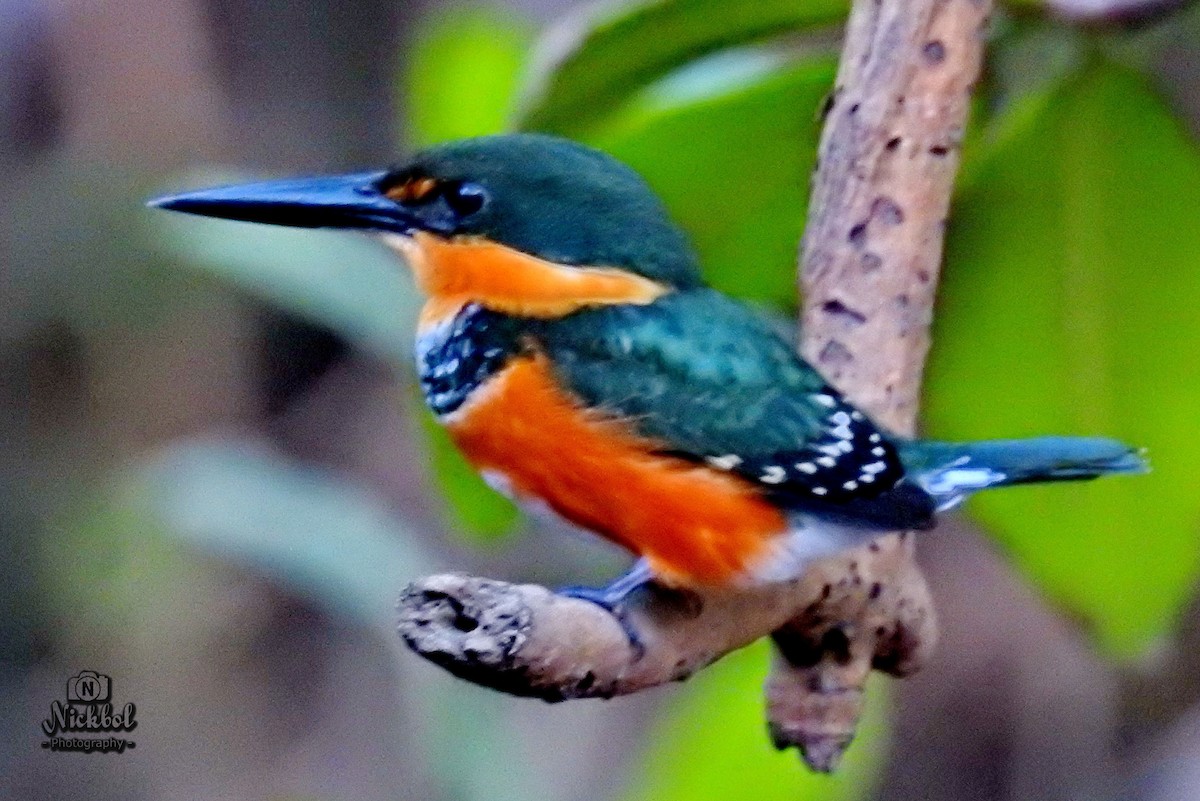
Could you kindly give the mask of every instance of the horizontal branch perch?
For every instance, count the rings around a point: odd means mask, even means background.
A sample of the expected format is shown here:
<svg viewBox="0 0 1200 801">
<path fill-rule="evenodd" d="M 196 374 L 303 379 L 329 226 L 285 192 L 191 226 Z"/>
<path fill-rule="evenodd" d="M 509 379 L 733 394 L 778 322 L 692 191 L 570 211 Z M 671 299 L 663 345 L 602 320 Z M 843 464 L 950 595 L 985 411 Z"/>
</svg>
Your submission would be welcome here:
<svg viewBox="0 0 1200 801">
<path fill-rule="evenodd" d="M 885 587 L 880 578 L 885 571 L 891 580 L 906 568 L 886 558 L 870 570 L 853 560 L 825 562 L 798 581 L 756 590 L 699 593 L 648 587 L 630 599 L 628 616 L 643 646 L 640 652 L 630 645 L 620 620 L 593 603 L 553 593 L 542 586 L 510 583 L 454 573 L 423 578 L 405 589 L 399 601 L 399 632 L 411 649 L 463 679 L 512 694 L 554 701 L 587 697 L 610 697 L 685 678 L 723 655 L 771 633 L 790 620 L 816 614 L 818 609 L 833 611 L 863 590 L 880 600 L 869 615 L 855 621 L 882 653 L 889 652 L 889 644 L 904 643 L 907 648 L 929 636 L 927 617 L 902 591 L 904 580 Z M 806 649 L 816 661 L 820 643 L 805 643 L 802 636 L 790 643 L 795 657 L 803 660 Z M 901 675 L 911 664 L 905 659 L 884 659 L 877 666 Z"/>
</svg>

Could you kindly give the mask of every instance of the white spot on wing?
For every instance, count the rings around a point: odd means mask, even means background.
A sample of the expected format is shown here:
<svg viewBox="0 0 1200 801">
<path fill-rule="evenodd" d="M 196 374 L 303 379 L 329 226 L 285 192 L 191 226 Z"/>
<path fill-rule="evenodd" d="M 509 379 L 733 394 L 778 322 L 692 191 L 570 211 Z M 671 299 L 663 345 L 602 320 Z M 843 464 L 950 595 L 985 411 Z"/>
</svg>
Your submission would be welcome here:
<svg viewBox="0 0 1200 801">
<path fill-rule="evenodd" d="M 834 458 L 827 456 L 823 456 L 816 459 L 816 463 L 824 467 L 831 467 L 835 466 L 836 462 Z"/>
<path fill-rule="evenodd" d="M 724 470 L 732 470 L 743 462 L 742 458 L 735 454 L 726 454 L 726 455 L 707 457 L 706 462 L 714 467 Z"/>
<path fill-rule="evenodd" d="M 780 466 L 774 465 L 769 465 L 764 467 L 764 471 L 760 478 L 763 483 L 774 484 L 782 483 L 786 477 L 786 470 Z"/>
<path fill-rule="evenodd" d="M 811 475 L 817 472 L 816 466 L 810 462 L 800 462 L 796 464 L 796 468 L 805 473 Z"/>
<path fill-rule="evenodd" d="M 829 408 L 834 408 L 837 404 L 835 398 L 827 394 L 821 393 L 816 393 L 811 396 L 814 401 Z"/>
</svg>

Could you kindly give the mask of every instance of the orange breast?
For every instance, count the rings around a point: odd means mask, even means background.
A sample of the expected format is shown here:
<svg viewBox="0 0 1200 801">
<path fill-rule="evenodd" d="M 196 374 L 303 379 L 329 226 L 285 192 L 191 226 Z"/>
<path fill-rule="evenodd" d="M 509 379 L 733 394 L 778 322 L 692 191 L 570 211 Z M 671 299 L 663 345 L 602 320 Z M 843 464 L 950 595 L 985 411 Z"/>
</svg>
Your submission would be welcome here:
<svg viewBox="0 0 1200 801">
<path fill-rule="evenodd" d="M 632 433 L 627 424 L 580 409 L 571 397 L 559 389 L 544 358 L 521 359 L 505 369 L 446 422 L 454 440 L 478 469 L 496 471 L 509 480 L 516 495 L 540 498 L 564 518 L 607 537 L 647 558 L 657 575 L 668 581 L 683 584 L 724 584 L 736 580 L 766 554 L 774 539 L 788 528 L 785 516 L 741 480 L 686 461 L 652 454 L 653 445 Z"/>
</svg>

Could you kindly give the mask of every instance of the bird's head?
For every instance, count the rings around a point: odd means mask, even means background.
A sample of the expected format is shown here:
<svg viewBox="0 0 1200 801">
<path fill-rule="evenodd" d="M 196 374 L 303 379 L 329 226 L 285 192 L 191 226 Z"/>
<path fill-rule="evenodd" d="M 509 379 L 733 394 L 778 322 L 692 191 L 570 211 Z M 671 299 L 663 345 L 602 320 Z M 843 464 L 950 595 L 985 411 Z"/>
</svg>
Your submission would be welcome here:
<svg viewBox="0 0 1200 801">
<path fill-rule="evenodd" d="M 688 241 L 645 182 L 631 169 L 606 154 L 566 140 L 540 135 L 515 134 L 468 139 L 432 147 L 399 166 L 383 171 L 230 186 L 179 194 L 152 201 L 158 207 L 209 216 L 289 226 L 351 229 L 377 233 L 403 254 L 416 272 L 419 285 L 436 300 L 484 303 L 500 310 L 548 317 L 597 303 L 649 302 L 663 293 L 700 285 L 696 259 Z"/>
</svg>

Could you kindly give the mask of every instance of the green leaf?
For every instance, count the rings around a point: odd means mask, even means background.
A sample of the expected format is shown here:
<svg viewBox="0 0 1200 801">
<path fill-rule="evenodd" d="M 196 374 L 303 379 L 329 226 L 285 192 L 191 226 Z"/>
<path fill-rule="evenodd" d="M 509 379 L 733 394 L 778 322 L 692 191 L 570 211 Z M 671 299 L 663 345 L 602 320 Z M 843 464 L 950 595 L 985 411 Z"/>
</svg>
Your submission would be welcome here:
<svg viewBox="0 0 1200 801">
<path fill-rule="evenodd" d="M 414 145 L 423 146 L 441 141 L 497 133 L 506 128 L 521 72 L 532 37 L 530 27 L 512 12 L 489 6 L 446 9 L 425 18 L 416 36 L 402 83 L 403 103 L 408 112 L 408 134 Z"/>
<path fill-rule="evenodd" d="M 804 767 L 795 751 L 778 752 L 770 745 L 763 721 L 762 687 L 769 646 L 764 641 L 731 655 L 692 678 L 669 705 L 649 736 L 650 747 L 643 765 L 636 772 L 624 801 L 805 801 L 848 801 L 870 797 L 883 765 L 888 743 L 886 687 L 877 679 L 868 686 L 866 710 L 857 735 L 837 773 L 830 776 L 812 773 Z"/>
<path fill-rule="evenodd" d="M 736 51 L 711 58 L 646 89 L 587 136 L 588 141 L 622 159 L 645 176 L 696 244 L 708 279 L 718 288 L 749 300 L 786 308 L 795 307 L 797 250 L 807 205 L 808 179 L 814 163 L 819 132 L 818 109 L 834 78 L 833 58 L 794 63 L 772 52 Z"/>
<path fill-rule="evenodd" d="M 41 565 L 57 624 L 53 633 L 66 652 L 139 648 L 158 659 L 178 653 L 176 639 L 190 644 L 211 642 L 213 631 L 224 631 L 231 601 L 228 571 L 211 569 L 210 562 L 230 563 L 268 578 L 295 595 L 378 636 L 381 648 L 394 649 L 394 602 L 401 587 L 416 576 L 430 571 L 433 562 L 404 520 L 394 516 L 380 499 L 335 473 L 299 464 L 255 445 L 215 442 L 180 443 L 127 471 L 81 501 L 42 542 Z M 537 797 L 536 771 L 521 768 L 519 748 L 506 722 L 503 696 L 415 666 L 396 664 L 406 714 L 419 727 L 411 739 L 434 797 L 504 801 Z M 230 654 L 252 646 L 243 642 L 230 645 Z M 183 649 L 184 658 L 196 658 L 195 650 Z M 453 757 L 458 753 L 473 755 L 469 761 Z"/>
<path fill-rule="evenodd" d="M 1152 475 L 986 493 L 969 507 L 1008 546 L 1023 569 L 1092 628 L 1100 643 L 1112 654 L 1133 656 L 1168 628 L 1195 579 L 1200 552 L 1194 530 L 1200 507 L 1194 488 L 1200 455 L 1191 434 L 1200 400 L 1200 320 L 1190 299 L 1200 296 L 1200 154 L 1168 110 L 1137 75 L 1101 63 L 1042 102 L 1026 107 L 1023 123 L 1008 130 L 958 201 L 948 241 L 947 264 L 928 383 L 927 419 L 933 436 L 960 439 L 1065 433 L 1114 435 L 1149 449 L 1154 468 Z"/>
<path fill-rule="evenodd" d="M 116 635 L 124 628 L 206 613 L 178 596 L 182 590 L 205 598 L 219 593 L 188 551 L 234 563 L 269 577 L 300 596 L 313 599 L 322 609 L 374 626 L 389 625 L 396 592 L 411 578 L 429 570 L 433 562 L 403 521 L 389 512 L 381 500 L 333 473 L 294 463 L 261 447 L 244 444 L 199 441 L 177 444 L 114 477 L 101 493 L 88 493 L 59 522 L 52 536 L 45 537 L 47 578 L 72 625 L 97 626 Z"/>
<path fill-rule="evenodd" d="M 156 211 L 149 217 L 147 237 L 174 260 L 226 282 L 274 306 L 332 330 L 350 342 L 366 347 L 400 365 L 407 365 L 411 359 L 417 297 L 406 269 L 383 245 L 364 235 L 296 229 L 204 218 Z M 191 179 L 181 183 L 197 186 L 222 182 L 209 175 L 207 179 Z"/>
<path fill-rule="evenodd" d="M 845 0 L 637 0 L 597 5 L 566 19 L 544 36 L 519 102 L 519 125 L 522 129 L 576 135 L 615 107 L 634 90 L 699 57 L 727 48 L 760 40 L 772 35 L 792 32 L 841 21 L 849 7 Z"/>
<path fill-rule="evenodd" d="M 1035 121 L 1064 87 L 1077 80 L 1088 65 L 1092 47 L 1087 35 L 1077 30 L 1038 19 L 1001 19 L 990 43 L 988 63 L 979 88 L 974 97 L 971 118 L 963 144 L 963 156 L 958 181 L 960 189 L 972 185 L 992 153 L 1004 152 L 1003 141 Z"/>
<path fill-rule="evenodd" d="M 418 538 L 375 497 L 331 472 L 293 463 L 263 449 L 231 444 L 197 442 L 174 446 L 140 467 L 131 479 L 132 493 L 169 534 L 207 553 L 251 567 L 303 595 L 319 599 L 324 608 L 375 624 L 389 621 L 396 593 L 411 578 L 429 570 L 433 560 L 418 547 Z"/>
</svg>

